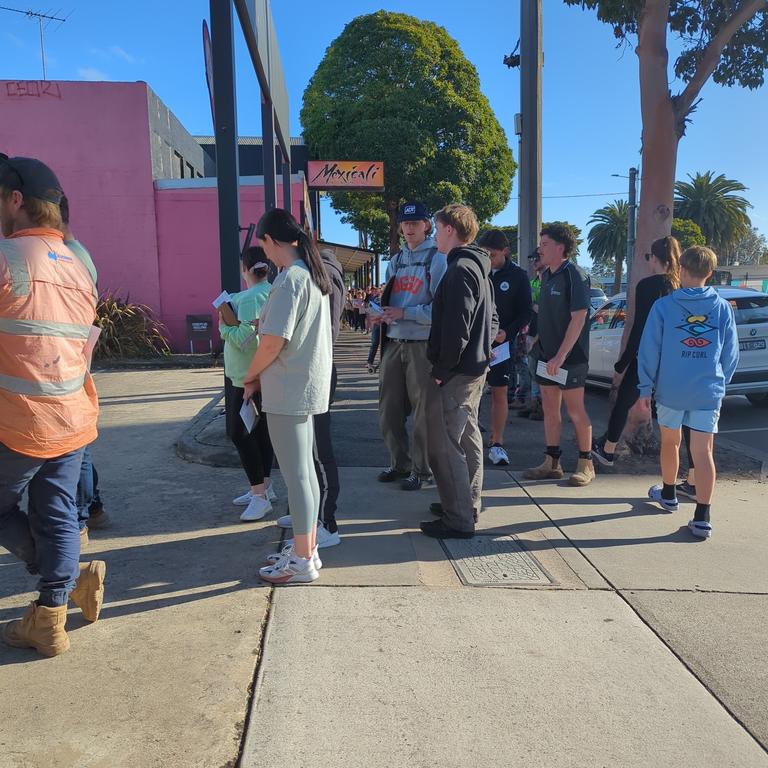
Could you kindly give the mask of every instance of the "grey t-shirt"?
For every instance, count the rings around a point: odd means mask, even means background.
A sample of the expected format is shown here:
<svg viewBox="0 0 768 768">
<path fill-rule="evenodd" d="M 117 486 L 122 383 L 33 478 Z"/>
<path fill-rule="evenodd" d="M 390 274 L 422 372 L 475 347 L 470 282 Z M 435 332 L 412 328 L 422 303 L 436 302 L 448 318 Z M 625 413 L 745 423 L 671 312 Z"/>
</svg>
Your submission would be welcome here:
<svg viewBox="0 0 768 768">
<path fill-rule="evenodd" d="M 268 299 L 261 312 L 259 327 L 260 334 L 283 337 L 286 343 L 275 361 L 261 374 L 262 405 L 264 412 L 284 415 L 313 415 L 327 412 L 329 405 L 332 358 L 331 324 L 328 296 L 324 296 L 314 283 L 306 265 L 302 260 L 298 260 L 276 277 Z"/>
</svg>

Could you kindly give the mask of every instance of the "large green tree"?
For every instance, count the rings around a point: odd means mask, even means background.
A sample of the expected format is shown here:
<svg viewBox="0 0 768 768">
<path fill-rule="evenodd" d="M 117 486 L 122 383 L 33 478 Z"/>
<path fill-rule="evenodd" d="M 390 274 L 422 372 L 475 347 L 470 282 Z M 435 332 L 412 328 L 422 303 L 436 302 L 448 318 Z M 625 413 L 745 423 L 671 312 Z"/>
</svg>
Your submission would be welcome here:
<svg viewBox="0 0 768 768">
<path fill-rule="evenodd" d="M 443 27 L 405 14 L 381 11 L 353 19 L 330 45 L 305 91 L 301 115 L 305 140 L 314 158 L 341 160 L 379 160 L 385 163 L 385 188 L 382 194 L 347 193 L 331 195 L 334 208 L 356 224 L 362 212 L 378 206 L 387 216 L 390 253 L 400 247 L 396 221 L 398 206 L 406 199 L 423 200 L 433 209 L 451 202 L 465 202 L 474 208 L 480 220 L 488 220 L 504 208 L 510 197 L 515 165 L 505 134 L 480 88 L 478 73 Z"/>
<path fill-rule="evenodd" d="M 613 275 L 614 281 L 613 293 L 618 293 L 620 289 L 625 258 L 627 249 L 628 229 L 628 203 L 623 200 L 618 200 L 595 211 L 588 223 L 592 225 L 587 234 L 588 250 L 593 261 L 595 273 L 601 276 Z"/>
<path fill-rule="evenodd" d="M 688 219 L 675 217 L 673 220 L 671 233 L 678 241 L 682 250 L 695 245 L 706 245 L 706 239 L 697 223 Z"/>
<path fill-rule="evenodd" d="M 736 243 L 750 231 L 751 223 L 747 211 L 751 206 L 747 199 L 735 193 L 746 191 L 746 187 L 738 181 L 728 179 L 722 174 L 715 176 L 712 171 L 690 175 L 687 182 L 678 181 L 675 185 L 675 212 L 679 216 L 697 223 L 707 243 L 714 248 L 724 263 L 728 263 L 728 259 Z"/>
<path fill-rule="evenodd" d="M 670 234 L 672 225 L 673 198 L 678 144 L 685 132 L 704 84 L 711 78 L 718 84 L 728 86 L 738 85 L 752 89 L 762 86 L 768 61 L 768 0 L 563 0 L 568 4 L 596 10 L 598 19 L 610 25 L 619 44 L 637 39 L 642 127 L 642 185 L 637 222 L 637 235 L 632 271 L 632 285 L 648 274 L 649 268 L 643 257 L 654 240 Z M 674 75 L 683 85 L 681 92 L 674 93 L 670 83 L 668 38 L 676 37 L 675 46 L 681 51 L 674 63 Z M 625 327 L 625 338 L 631 325 L 631 305 L 630 318 Z"/>
<path fill-rule="evenodd" d="M 729 264 L 749 265 L 764 264 L 768 263 L 768 240 L 764 235 L 760 234 L 756 228 L 750 228 L 748 232 L 735 243 L 732 250 L 732 258 Z"/>
</svg>

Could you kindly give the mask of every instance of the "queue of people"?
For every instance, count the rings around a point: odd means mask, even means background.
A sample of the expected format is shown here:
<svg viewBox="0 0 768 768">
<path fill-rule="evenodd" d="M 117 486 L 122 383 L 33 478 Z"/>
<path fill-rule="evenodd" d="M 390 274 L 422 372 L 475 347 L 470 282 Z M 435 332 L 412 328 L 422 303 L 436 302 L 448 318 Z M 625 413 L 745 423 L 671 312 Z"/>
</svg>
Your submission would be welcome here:
<svg viewBox="0 0 768 768">
<path fill-rule="evenodd" d="M 530 256 L 537 276 L 533 280 L 508 258 L 510 249 L 503 231 L 489 230 L 476 242 L 480 224 L 470 206 L 448 205 L 431 216 L 422 202 L 407 202 L 398 210 L 403 246 L 389 261 L 383 290 L 346 294 L 342 268 L 331 251 L 322 251 L 289 212 L 274 208 L 263 215 L 256 229 L 257 245 L 246 250 L 240 259 L 244 289 L 219 307 L 219 328 L 224 342 L 226 427 L 248 480 L 248 490 L 233 500 L 244 523 L 264 519 L 277 497 L 270 477 L 276 456 L 287 488 L 289 511 L 276 524 L 293 532 L 281 550 L 267 557 L 259 572 L 262 580 L 276 585 L 315 582 L 323 566 L 318 550 L 342 543 L 336 519 L 339 478 L 331 437 L 330 409 L 337 383 L 333 352 L 343 318 L 355 325 L 365 305 L 366 327 L 378 333 L 374 353 L 380 348 L 379 423 L 391 462 L 376 478 L 411 492 L 435 482 L 440 500 L 429 507 L 435 519 L 421 522 L 421 533 L 432 538 L 472 538 L 481 512 L 484 452 L 478 409 L 486 384 L 492 396 L 488 461 L 499 466 L 510 462 L 502 441 L 509 413 L 510 384 L 521 369 L 518 413 L 543 412 L 545 447 L 543 463 L 524 472 L 526 480 L 561 479 L 561 411 L 563 401 L 575 428 L 579 456 L 568 483 L 584 487 L 596 477 L 593 461 L 612 466 L 617 443 L 632 407 L 649 416 L 654 396 L 662 435 L 661 483 L 649 489 L 649 498 L 668 510 L 678 509 L 677 492 L 695 496 L 696 512 L 688 527 L 700 539 L 711 536 L 710 507 L 715 480 L 713 440 L 725 387 L 738 362 L 738 343 L 732 309 L 705 283 L 716 265 L 715 253 L 700 246 L 681 252 L 673 237 L 656 240 L 646 258 L 654 274 L 637 284 L 635 325 L 616 368 L 618 393 L 606 434 L 595 441 L 583 398 L 589 362 L 589 276 L 570 259 L 576 246 L 570 229 L 558 223 L 543 227 L 538 250 Z M 90 512 L 96 524 L 104 509 L 94 509 L 94 471 L 87 450 L 96 438 L 98 400 L 88 366 L 97 295 L 95 268 L 88 252 L 68 231 L 68 205 L 53 171 L 35 159 L 0 156 L 0 335 L 0 543 L 37 574 L 39 595 L 22 618 L 4 626 L 4 642 L 51 656 L 67 651 L 67 602 L 74 601 L 88 621 L 97 621 L 104 596 L 105 562 L 80 563 Z M 683 432 L 696 475 L 677 483 L 678 455 Z M 26 490 L 30 493 L 26 513 L 19 505 Z M 270 262 L 280 271 L 270 285 Z"/>
</svg>

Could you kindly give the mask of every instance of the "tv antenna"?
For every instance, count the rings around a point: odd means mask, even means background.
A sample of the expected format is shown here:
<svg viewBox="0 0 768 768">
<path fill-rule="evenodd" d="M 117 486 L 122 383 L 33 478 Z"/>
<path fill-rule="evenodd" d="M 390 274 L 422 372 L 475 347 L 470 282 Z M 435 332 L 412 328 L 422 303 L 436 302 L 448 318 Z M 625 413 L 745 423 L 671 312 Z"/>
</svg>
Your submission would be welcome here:
<svg viewBox="0 0 768 768">
<path fill-rule="evenodd" d="M 60 10 L 53 13 L 43 13 L 30 10 L 22 10 L 4 6 L 0 6 L 0 10 L 18 13 L 24 15 L 30 19 L 37 20 L 39 28 L 41 56 L 43 80 L 47 80 L 46 73 L 46 67 L 44 41 L 44 30 L 52 20 L 60 22 L 58 29 L 69 17 L 63 18 L 57 16 Z"/>
</svg>

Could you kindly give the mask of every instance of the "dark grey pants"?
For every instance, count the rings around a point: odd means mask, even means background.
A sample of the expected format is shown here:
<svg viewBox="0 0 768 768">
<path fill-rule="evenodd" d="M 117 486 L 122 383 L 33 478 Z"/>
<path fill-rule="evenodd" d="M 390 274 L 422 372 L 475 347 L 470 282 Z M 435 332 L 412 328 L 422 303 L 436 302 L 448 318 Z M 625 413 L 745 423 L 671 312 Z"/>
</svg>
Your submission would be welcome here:
<svg viewBox="0 0 768 768">
<path fill-rule="evenodd" d="M 404 343 L 389 339 L 386 343 L 381 358 L 379 404 L 380 428 L 385 443 L 390 453 L 391 466 L 400 471 L 412 471 L 422 476 L 430 475 L 427 448 L 426 392 L 433 383 L 430 376 L 431 366 L 426 355 L 427 341 Z M 408 415 L 412 415 L 412 451 L 409 450 L 406 422 Z"/>
<path fill-rule="evenodd" d="M 433 383 L 431 390 L 427 393 L 427 410 L 429 461 L 437 486 L 443 510 L 443 519 L 448 527 L 461 531 L 474 531 L 474 515 L 480 513 L 483 478 L 483 444 L 478 421 L 478 410 L 486 376 L 475 377 L 457 374 L 441 387 Z"/>
</svg>

